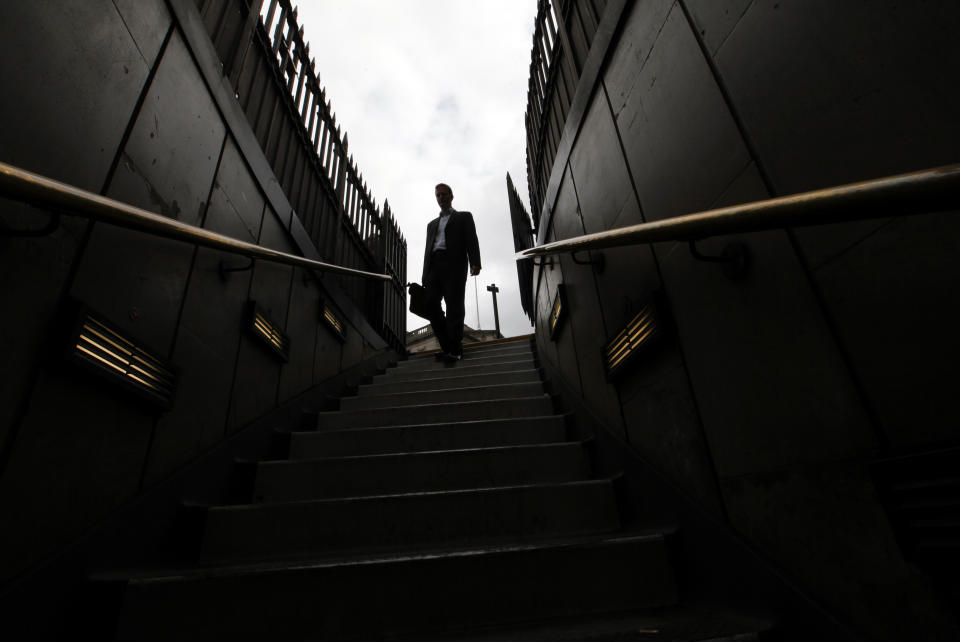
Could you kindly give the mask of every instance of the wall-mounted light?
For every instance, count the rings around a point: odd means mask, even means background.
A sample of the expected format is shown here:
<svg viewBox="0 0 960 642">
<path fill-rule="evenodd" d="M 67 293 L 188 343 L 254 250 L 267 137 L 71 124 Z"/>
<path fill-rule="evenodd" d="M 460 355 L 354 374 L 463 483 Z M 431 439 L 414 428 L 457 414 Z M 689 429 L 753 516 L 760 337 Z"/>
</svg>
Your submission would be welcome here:
<svg viewBox="0 0 960 642">
<path fill-rule="evenodd" d="M 346 340 L 346 330 L 344 322 L 334 309 L 326 299 L 320 299 L 319 308 L 321 318 L 325 324 L 341 342 Z"/>
<path fill-rule="evenodd" d="M 149 350 L 137 344 L 134 339 L 125 336 L 104 318 L 81 305 L 68 347 L 66 357 L 67 361 L 79 366 L 132 393 L 156 407 L 167 410 L 172 406 L 177 377 L 174 367 Z"/>
<path fill-rule="evenodd" d="M 550 336 L 551 340 L 556 340 L 558 333 L 562 327 L 567 313 L 567 303 L 565 291 L 565 286 L 559 283 L 551 309 L 548 321 Z"/>
<path fill-rule="evenodd" d="M 247 303 L 245 314 L 245 326 L 253 335 L 279 359 L 284 362 L 289 361 L 290 343 L 289 339 L 280 328 L 279 324 L 269 318 L 265 311 L 252 300 Z"/>
<path fill-rule="evenodd" d="M 645 348 L 659 335 L 660 331 L 656 311 L 656 307 L 653 302 L 649 302 L 642 306 L 640 310 L 626 325 L 603 349 L 603 360 L 608 378 L 612 378 L 621 371 Z"/>
</svg>

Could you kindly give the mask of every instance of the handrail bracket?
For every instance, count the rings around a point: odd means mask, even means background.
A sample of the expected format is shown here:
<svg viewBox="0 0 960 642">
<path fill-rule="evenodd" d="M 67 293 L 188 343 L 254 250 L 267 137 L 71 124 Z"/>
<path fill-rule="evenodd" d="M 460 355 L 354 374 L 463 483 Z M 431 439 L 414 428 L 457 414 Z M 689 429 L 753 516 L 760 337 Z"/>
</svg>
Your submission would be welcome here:
<svg viewBox="0 0 960 642">
<path fill-rule="evenodd" d="M 696 260 L 706 262 L 719 263 L 725 276 L 731 280 L 740 280 L 744 278 L 751 264 L 751 254 L 748 247 L 744 244 L 739 242 L 728 243 L 722 250 L 720 255 L 706 255 L 700 252 L 696 246 L 697 240 L 688 240 L 688 246 L 691 254 Z"/>
</svg>

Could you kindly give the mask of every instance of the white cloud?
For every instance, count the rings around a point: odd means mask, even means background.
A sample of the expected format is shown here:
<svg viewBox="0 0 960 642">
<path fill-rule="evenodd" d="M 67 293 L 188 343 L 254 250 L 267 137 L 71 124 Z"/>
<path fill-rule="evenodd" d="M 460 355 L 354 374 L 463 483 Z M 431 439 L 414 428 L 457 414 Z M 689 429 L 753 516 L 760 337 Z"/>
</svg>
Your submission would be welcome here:
<svg viewBox="0 0 960 642">
<path fill-rule="evenodd" d="M 521 309 L 513 251 L 505 175 L 509 171 L 522 197 L 526 198 L 524 113 L 536 2 L 532 0 L 349 0 L 306 0 L 299 5 L 300 20 L 321 80 L 342 128 L 349 133 L 349 147 L 378 204 L 388 200 L 408 241 L 408 278 L 420 279 L 426 224 L 438 213 L 432 190 L 438 181 L 449 183 L 455 191 L 454 207 L 475 213 L 484 268 L 478 280 L 480 321 L 483 328 L 493 328 L 493 301 L 485 286 L 496 282 L 502 332 L 508 336 L 530 333 L 531 327 Z M 466 323 L 476 326 L 477 314 L 472 278 L 466 296 Z M 408 315 L 408 330 L 427 322 Z"/>
</svg>

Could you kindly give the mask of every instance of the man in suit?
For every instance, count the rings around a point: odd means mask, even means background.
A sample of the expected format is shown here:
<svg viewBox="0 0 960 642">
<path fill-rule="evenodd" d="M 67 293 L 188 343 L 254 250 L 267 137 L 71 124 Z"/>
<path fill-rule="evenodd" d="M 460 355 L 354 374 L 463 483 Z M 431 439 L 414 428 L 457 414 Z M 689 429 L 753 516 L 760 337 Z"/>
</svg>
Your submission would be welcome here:
<svg viewBox="0 0 960 642">
<path fill-rule="evenodd" d="M 435 196 L 440 209 L 440 215 L 428 224 L 422 280 L 426 291 L 426 304 L 430 322 L 441 348 L 438 359 L 450 362 L 459 361 L 462 357 L 462 335 L 464 316 L 464 297 L 468 264 L 470 275 L 477 276 L 481 270 L 479 248 L 474 221 L 470 212 L 458 212 L 452 208 L 453 192 L 448 185 L 441 183 L 435 186 Z M 440 306 L 441 297 L 446 307 L 446 316 Z"/>
</svg>

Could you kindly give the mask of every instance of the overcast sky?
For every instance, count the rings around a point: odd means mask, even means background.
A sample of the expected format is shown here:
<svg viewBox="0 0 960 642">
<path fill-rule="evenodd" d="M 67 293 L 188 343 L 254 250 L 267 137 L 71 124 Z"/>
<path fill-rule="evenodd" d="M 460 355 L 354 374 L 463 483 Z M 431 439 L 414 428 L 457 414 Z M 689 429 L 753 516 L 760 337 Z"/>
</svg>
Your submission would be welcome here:
<svg viewBox="0 0 960 642">
<path fill-rule="evenodd" d="M 349 147 L 378 205 L 388 200 L 408 243 L 408 279 L 420 281 L 427 223 L 439 214 L 433 192 L 436 182 L 447 182 L 454 190 L 454 209 L 472 211 L 477 225 L 483 269 L 476 281 L 479 292 L 479 325 L 486 330 L 494 327 L 492 298 L 485 286 L 497 284 L 501 331 L 508 337 L 532 332 L 520 303 L 505 178 L 509 171 L 523 200 L 527 201 L 524 118 L 536 0 L 300 0 L 299 18 L 320 78 L 342 130 L 349 134 Z M 475 328 L 477 323 L 473 276 L 467 283 L 465 323 Z M 408 313 L 408 331 L 426 324 L 425 320 Z"/>
</svg>

